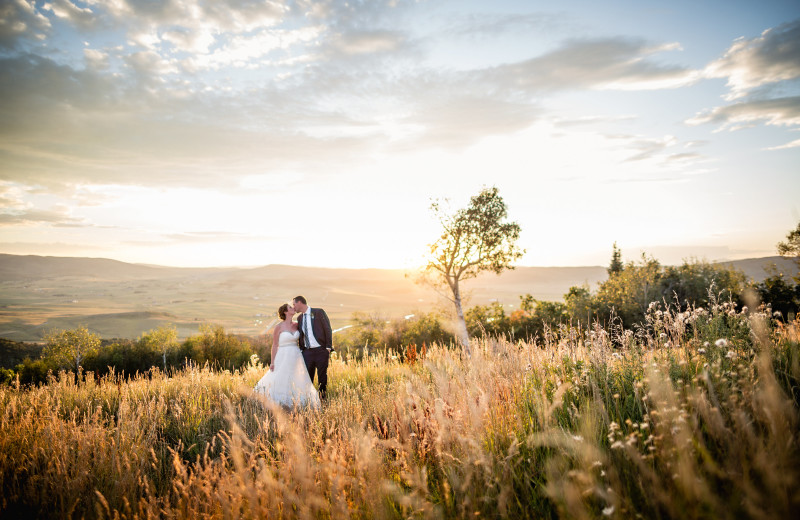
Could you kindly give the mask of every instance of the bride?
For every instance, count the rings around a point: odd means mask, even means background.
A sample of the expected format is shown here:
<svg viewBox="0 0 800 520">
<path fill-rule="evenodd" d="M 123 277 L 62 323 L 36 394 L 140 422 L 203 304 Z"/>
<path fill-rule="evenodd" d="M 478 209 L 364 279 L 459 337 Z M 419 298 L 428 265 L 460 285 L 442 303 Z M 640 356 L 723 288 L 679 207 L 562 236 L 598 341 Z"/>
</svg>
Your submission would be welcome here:
<svg viewBox="0 0 800 520">
<path fill-rule="evenodd" d="M 282 321 L 276 326 L 273 335 L 273 342 L 270 369 L 254 387 L 254 391 L 264 395 L 278 404 L 289 407 L 297 405 L 304 406 L 319 407 L 320 401 L 318 394 L 309 376 L 298 342 L 300 334 L 297 323 L 292 321 L 295 311 L 293 307 L 284 303 L 278 310 L 278 314 Z"/>
</svg>

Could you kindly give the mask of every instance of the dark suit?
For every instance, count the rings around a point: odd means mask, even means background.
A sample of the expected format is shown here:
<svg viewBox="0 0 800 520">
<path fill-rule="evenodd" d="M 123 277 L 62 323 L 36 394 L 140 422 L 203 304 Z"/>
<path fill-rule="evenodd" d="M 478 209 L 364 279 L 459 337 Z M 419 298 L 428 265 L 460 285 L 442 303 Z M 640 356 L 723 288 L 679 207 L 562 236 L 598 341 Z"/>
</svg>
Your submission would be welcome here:
<svg viewBox="0 0 800 520">
<path fill-rule="evenodd" d="M 305 312 L 298 317 L 298 323 L 300 332 L 299 345 L 303 355 L 312 383 L 316 372 L 318 372 L 320 398 L 325 399 L 327 390 L 327 370 L 331 351 L 333 351 L 332 342 L 332 330 L 328 316 L 323 309 L 315 308 L 310 308 L 311 320 L 310 319 L 311 332 L 321 347 L 310 347 L 306 345 L 305 330 Z"/>
</svg>

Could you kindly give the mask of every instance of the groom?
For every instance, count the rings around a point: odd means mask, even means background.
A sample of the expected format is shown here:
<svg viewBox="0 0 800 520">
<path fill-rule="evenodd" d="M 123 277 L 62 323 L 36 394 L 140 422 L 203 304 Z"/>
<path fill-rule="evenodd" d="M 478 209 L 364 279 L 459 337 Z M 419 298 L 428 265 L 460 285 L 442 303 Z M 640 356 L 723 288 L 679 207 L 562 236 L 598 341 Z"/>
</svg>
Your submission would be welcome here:
<svg viewBox="0 0 800 520">
<path fill-rule="evenodd" d="M 304 296 L 298 296 L 293 299 L 293 305 L 298 315 L 298 325 L 301 333 L 299 343 L 312 383 L 316 372 L 318 369 L 319 393 L 322 400 L 326 399 L 327 387 L 327 370 L 331 351 L 333 351 L 332 342 L 332 331 L 329 319 L 325 311 L 319 308 L 310 308 Z"/>
</svg>

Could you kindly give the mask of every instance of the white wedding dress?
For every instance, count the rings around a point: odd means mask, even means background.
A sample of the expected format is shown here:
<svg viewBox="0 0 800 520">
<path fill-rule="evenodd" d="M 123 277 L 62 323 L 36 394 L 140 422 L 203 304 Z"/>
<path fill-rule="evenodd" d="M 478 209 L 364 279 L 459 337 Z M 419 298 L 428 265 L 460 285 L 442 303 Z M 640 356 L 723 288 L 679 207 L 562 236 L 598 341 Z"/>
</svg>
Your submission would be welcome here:
<svg viewBox="0 0 800 520">
<path fill-rule="evenodd" d="M 275 370 L 269 370 L 254 387 L 254 391 L 262 394 L 278 404 L 289 407 L 298 406 L 306 406 L 317 407 L 321 404 L 318 394 L 309 376 L 306 365 L 299 347 L 299 331 L 282 331 L 279 335 L 278 349 L 274 361 Z"/>
</svg>

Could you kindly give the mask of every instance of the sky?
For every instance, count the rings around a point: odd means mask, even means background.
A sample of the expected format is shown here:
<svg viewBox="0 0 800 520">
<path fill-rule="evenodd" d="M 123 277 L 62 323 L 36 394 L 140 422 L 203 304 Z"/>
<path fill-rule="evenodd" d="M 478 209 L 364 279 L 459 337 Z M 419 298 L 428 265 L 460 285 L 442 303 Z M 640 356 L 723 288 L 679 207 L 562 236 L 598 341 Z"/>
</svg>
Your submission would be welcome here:
<svg viewBox="0 0 800 520">
<path fill-rule="evenodd" d="M 698 258 L 711 261 L 770 256 L 800 218 L 800 1 L 552 1 L 384 0 L 365 1 L 135 0 L 0 0 L 0 253 L 111 258 L 128 262 L 180 266 L 251 266 L 278 264 L 324 267 L 409 269 L 423 264 L 427 246 L 441 234 L 430 204 L 439 200 L 454 212 L 485 187 L 496 186 L 522 232 L 518 244 L 527 251 L 517 265 L 538 266 L 607 265 L 615 242 L 628 262 L 647 254 L 667 265 Z"/>
</svg>

